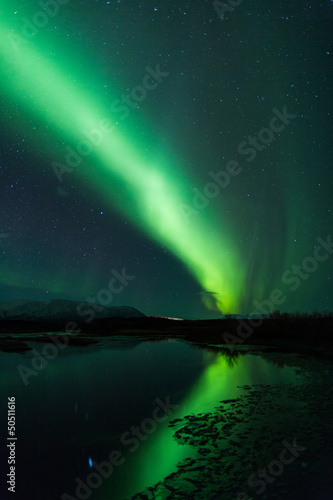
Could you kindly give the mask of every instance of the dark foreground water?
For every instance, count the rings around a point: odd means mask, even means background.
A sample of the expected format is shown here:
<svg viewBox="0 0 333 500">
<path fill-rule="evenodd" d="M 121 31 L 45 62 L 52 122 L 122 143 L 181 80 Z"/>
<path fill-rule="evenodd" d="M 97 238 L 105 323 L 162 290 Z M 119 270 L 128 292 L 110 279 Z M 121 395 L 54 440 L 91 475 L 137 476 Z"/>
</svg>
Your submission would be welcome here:
<svg viewBox="0 0 333 500">
<path fill-rule="evenodd" d="M 14 498 L 18 500 L 45 500 L 83 498 L 115 500 L 128 498 L 161 480 L 175 470 L 177 463 L 195 453 L 192 447 L 178 444 L 173 436 L 175 429 L 168 427 L 169 421 L 191 414 L 198 414 L 212 411 L 221 400 L 237 398 L 243 385 L 288 383 L 295 381 L 295 370 L 291 367 L 283 367 L 269 362 L 259 355 L 244 353 L 236 359 L 177 341 L 145 342 L 122 339 L 103 346 L 75 348 L 67 347 L 39 371 L 27 372 L 25 385 L 18 369 L 31 368 L 32 352 L 21 354 L 0 352 L 1 379 L 1 499 Z M 3 477 L 8 473 L 7 422 L 7 397 L 16 397 L 16 494 L 9 493 Z M 40 351 L 42 347 L 41 343 L 28 344 Z"/>
</svg>

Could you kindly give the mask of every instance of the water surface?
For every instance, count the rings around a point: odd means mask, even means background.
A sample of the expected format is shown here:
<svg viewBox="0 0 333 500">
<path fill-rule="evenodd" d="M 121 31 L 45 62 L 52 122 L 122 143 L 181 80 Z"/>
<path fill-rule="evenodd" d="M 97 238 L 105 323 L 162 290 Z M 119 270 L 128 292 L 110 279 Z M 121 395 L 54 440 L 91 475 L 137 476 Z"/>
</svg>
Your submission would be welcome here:
<svg viewBox="0 0 333 500">
<path fill-rule="evenodd" d="M 178 462 L 193 455 L 191 447 L 178 445 L 173 437 L 175 429 L 168 427 L 169 421 L 188 415 L 212 411 L 221 400 L 235 398 L 242 392 L 237 386 L 257 384 L 272 384 L 295 381 L 294 368 L 277 366 L 258 355 L 246 353 L 234 358 L 178 341 L 146 342 L 123 339 L 103 345 L 78 348 L 67 347 L 35 376 L 29 377 L 29 384 L 25 386 L 18 372 L 18 365 L 31 366 L 31 354 L 0 353 L 1 373 L 1 415 L 6 414 L 6 398 L 15 395 L 17 402 L 17 434 L 18 440 L 17 499 L 60 499 L 64 493 L 75 499 L 76 477 L 86 483 L 87 476 L 96 471 L 92 464 L 108 461 L 112 450 L 118 450 L 123 465 L 115 467 L 110 477 L 104 480 L 89 498 L 96 499 L 124 499 L 161 480 L 175 470 Z M 159 401 L 176 406 L 165 421 L 151 424 L 146 419 L 152 419 Z M 43 345 L 39 343 L 29 343 L 40 352 Z M 134 436 L 133 429 L 139 429 L 139 437 Z M 157 415 L 167 415 L 161 409 Z"/>
</svg>

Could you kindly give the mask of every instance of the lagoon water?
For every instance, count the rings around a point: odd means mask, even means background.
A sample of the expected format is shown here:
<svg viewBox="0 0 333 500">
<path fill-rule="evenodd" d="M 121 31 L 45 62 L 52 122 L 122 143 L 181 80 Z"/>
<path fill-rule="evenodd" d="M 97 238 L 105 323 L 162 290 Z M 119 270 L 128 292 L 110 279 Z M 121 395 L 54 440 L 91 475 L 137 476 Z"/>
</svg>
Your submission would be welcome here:
<svg viewBox="0 0 333 500">
<path fill-rule="evenodd" d="M 1 420 L 5 425 L 7 397 L 16 397 L 17 466 L 16 470 L 17 500 L 24 500 L 89 498 L 98 500 L 125 499 L 161 480 L 175 470 L 178 462 L 193 455 L 192 447 L 179 445 L 173 437 L 176 428 L 167 427 L 170 421 L 187 415 L 212 411 L 221 400 L 235 398 L 240 394 L 242 385 L 286 383 L 295 380 L 294 368 L 276 366 L 254 352 L 232 357 L 178 341 L 151 342 L 123 338 L 98 345 L 79 348 L 66 347 L 40 371 L 28 378 L 28 385 L 24 384 L 18 370 L 19 365 L 31 366 L 31 353 L 0 353 Z M 115 466 L 108 478 L 102 478 L 94 466 L 110 460 L 110 454 L 114 451 Z M 2 434 L 1 470 L 7 470 L 5 447 L 6 428 L 2 425 Z M 83 487 L 76 491 L 78 477 L 85 485 L 90 475 L 91 493 Z M 0 498 L 8 498 L 7 487 L 2 482 Z M 28 343 L 40 351 L 43 346 L 39 343 Z M 163 408 L 169 402 L 168 415 Z"/>
</svg>

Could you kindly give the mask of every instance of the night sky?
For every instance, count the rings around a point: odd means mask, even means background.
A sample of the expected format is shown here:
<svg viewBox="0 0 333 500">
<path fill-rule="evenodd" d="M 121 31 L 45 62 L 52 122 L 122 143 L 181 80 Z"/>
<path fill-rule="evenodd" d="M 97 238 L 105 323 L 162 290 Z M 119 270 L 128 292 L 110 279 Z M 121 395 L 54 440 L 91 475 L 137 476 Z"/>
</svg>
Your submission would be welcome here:
<svg viewBox="0 0 333 500">
<path fill-rule="evenodd" d="M 202 1 L 64 0 L 34 1 L 0 1 L 1 79 L 1 150 L 0 163 L 1 213 L 0 236 L 1 270 L 0 300 L 27 298 L 41 300 L 61 298 L 94 301 L 110 306 L 129 305 L 147 314 L 191 318 L 212 318 L 227 313 L 265 312 L 261 304 L 283 311 L 333 310 L 332 275 L 333 249 L 330 238 L 332 231 L 332 38 L 333 2 L 319 0 L 266 2 L 255 0 L 220 2 Z M 124 277 L 115 285 L 113 272 Z"/>
</svg>

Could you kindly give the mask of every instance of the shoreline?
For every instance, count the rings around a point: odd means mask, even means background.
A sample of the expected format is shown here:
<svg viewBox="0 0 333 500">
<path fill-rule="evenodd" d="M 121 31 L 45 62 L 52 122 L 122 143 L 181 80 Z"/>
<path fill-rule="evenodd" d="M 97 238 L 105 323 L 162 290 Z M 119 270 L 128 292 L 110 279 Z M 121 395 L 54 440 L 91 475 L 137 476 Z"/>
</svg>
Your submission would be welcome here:
<svg viewBox="0 0 333 500">
<path fill-rule="evenodd" d="M 329 498 L 328 494 L 332 491 L 331 466 L 333 455 L 333 431 L 330 426 L 333 418 L 333 367 L 331 363 L 308 359 L 285 354 L 274 358 L 291 366 L 297 365 L 300 370 L 294 383 L 266 385 L 262 384 L 239 387 L 239 397 L 232 400 L 221 401 L 212 412 L 200 415 L 189 415 L 178 421 L 171 421 L 168 426 L 176 428 L 174 437 L 179 444 L 190 444 L 196 449 L 199 458 L 185 460 L 178 465 L 177 470 L 155 485 L 133 496 L 131 500 L 186 499 L 200 500 L 204 498 L 211 500 L 251 500 L 255 498 L 293 500 L 299 497 L 308 500 Z M 270 358 L 270 354 L 266 352 L 265 357 Z"/>
<path fill-rule="evenodd" d="M 221 319 L 217 320 L 188 320 L 178 321 L 161 318 L 144 318 L 128 319 L 116 318 L 105 320 L 96 320 L 90 324 L 78 324 L 79 331 L 74 332 L 65 330 L 65 322 L 41 322 L 0 320 L 0 350 L 4 352 L 22 352 L 30 350 L 27 342 L 42 342 L 49 341 L 48 336 L 58 336 L 60 340 L 65 339 L 69 346 L 86 346 L 99 344 L 103 340 L 109 340 L 123 338 L 129 338 L 155 341 L 168 340 L 180 340 L 202 346 L 214 346 L 234 352 L 243 350 L 247 346 L 266 347 L 277 349 L 281 352 L 301 352 L 305 354 L 316 354 L 329 357 L 333 356 L 333 317 L 294 319 L 263 319 L 260 326 L 255 327 L 252 320 Z"/>
<path fill-rule="evenodd" d="M 192 446 L 198 458 L 185 459 L 178 465 L 177 470 L 158 483 L 133 496 L 131 500 L 183 500 L 187 499 L 198 500 L 250 500 L 259 497 L 264 500 L 274 499 L 293 500 L 298 497 L 306 500 L 330 498 L 326 495 L 333 490 L 330 468 L 333 458 L 333 377 L 332 348 L 329 329 L 322 333 L 313 326 L 323 327 L 323 321 L 312 321 L 302 325 L 289 325 L 281 337 L 274 335 L 282 325 L 275 321 L 275 326 L 266 322 L 241 344 L 231 349 L 220 341 L 221 322 L 178 325 L 170 332 L 170 322 L 157 320 L 134 329 L 135 322 L 120 321 L 112 328 L 104 324 L 102 331 L 96 328 L 97 324 L 91 325 L 92 330 L 75 334 L 61 332 L 60 326 L 56 331 L 35 333 L 29 332 L 0 334 L 0 350 L 9 353 L 29 353 L 32 349 L 30 342 L 43 344 L 51 342 L 50 336 L 66 339 L 71 348 L 103 348 L 126 341 L 130 347 L 138 342 L 176 340 L 226 355 L 233 362 L 246 353 L 256 354 L 280 366 L 288 366 L 295 369 L 296 382 L 237 386 L 239 396 L 231 400 L 217 401 L 214 411 L 204 414 L 190 415 L 168 423 L 174 431 L 174 438 L 180 446 L 184 444 Z M 232 324 L 229 319 L 228 329 L 237 333 L 237 322 Z M 281 462 L 285 448 L 288 452 L 287 463 Z M 273 463 L 283 471 L 275 477 Z M 258 469 L 266 469 L 266 479 L 261 478 Z M 293 448 L 300 455 L 292 457 Z"/>
</svg>

